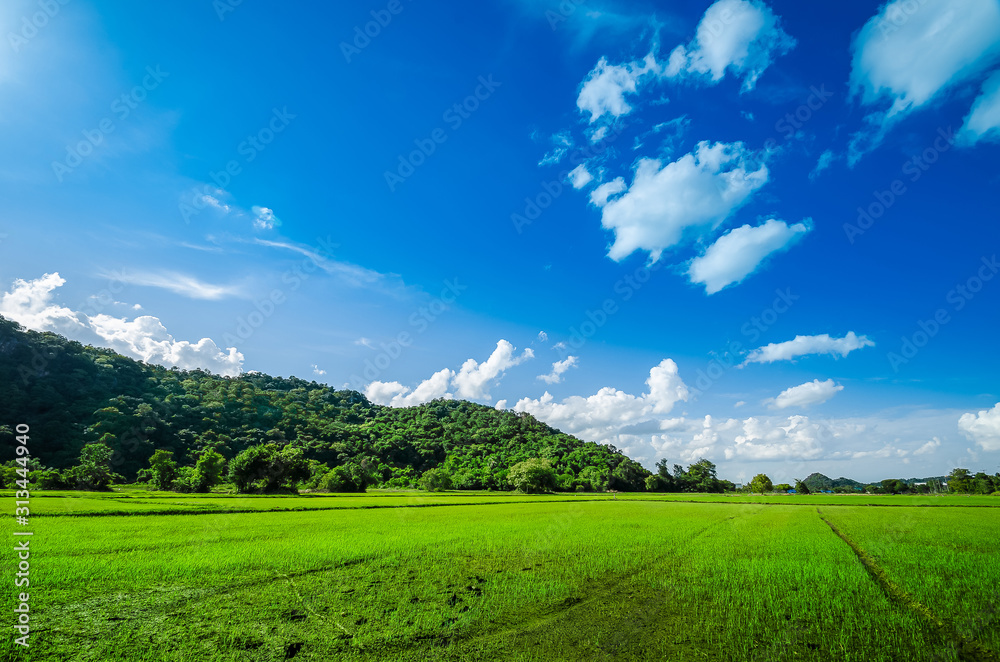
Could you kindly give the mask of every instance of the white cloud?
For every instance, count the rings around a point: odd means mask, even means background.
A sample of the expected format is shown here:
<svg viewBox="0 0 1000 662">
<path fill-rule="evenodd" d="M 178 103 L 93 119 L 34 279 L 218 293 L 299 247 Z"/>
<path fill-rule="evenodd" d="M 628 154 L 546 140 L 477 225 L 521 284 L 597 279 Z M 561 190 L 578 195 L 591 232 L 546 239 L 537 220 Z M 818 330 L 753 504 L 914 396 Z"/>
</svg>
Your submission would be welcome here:
<svg viewBox="0 0 1000 662">
<path fill-rule="evenodd" d="M 965 145 L 971 145 L 981 141 L 1000 142 L 1000 71 L 996 71 L 993 75 L 984 82 L 979 95 L 973 104 L 957 136 L 958 143 Z"/>
<path fill-rule="evenodd" d="M 423 381 L 413 390 L 402 385 L 398 382 L 372 382 L 365 390 L 366 397 L 374 403 L 396 407 L 405 407 L 414 406 L 440 398 L 449 399 L 453 397 L 448 391 L 451 382 L 455 375 L 454 371 L 447 369 L 442 369 Z"/>
<path fill-rule="evenodd" d="M 549 384 L 554 384 L 562 382 L 562 375 L 571 367 L 577 365 L 578 357 L 574 356 L 568 356 L 565 360 L 552 363 L 552 371 L 548 374 L 538 376 L 537 379 L 541 380 Z"/>
<path fill-rule="evenodd" d="M 325 370 L 319 368 L 317 364 L 314 364 L 310 367 L 312 367 L 314 375 L 321 376 L 327 374 Z"/>
<path fill-rule="evenodd" d="M 986 452 L 1000 451 L 1000 403 L 997 403 L 991 410 L 982 410 L 975 414 L 971 413 L 964 413 L 959 420 L 958 427 L 968 438 L 976 443 Z"/>
<path fill-rule="evenodd" d="M 812 422 L 805 416 L 796 415 L 783 419 L 763 419 L 752 417 L 745 419 L 742 423 L 738 434 L 733 437 L 732 446 L 723 450 L 726 459 L 737 458 L 752 460 L 775 460 L 808 459 L 820 456 L 824 452 L 821 441 L 831 436 L 830 431 L 821 424 Z"/>
<path fill-rule="evenodd" d="M 253 206 L 251 210 L 254 218 L 253 223 L 254 228 L 260 230 L 269 230 L 281 225 L 281 221 L 275 215 L 272 209 L 259 206 Z"/>
<path fill-rule="evenodd" d="M 930 102 L 946 91 L 981 74 L 1000 54 L 1000 5 L 994 0 L 957 0 L 915 3 L 911 0 L 895 0 L 887 4 L 859 30 L 852 47 L 853 56 L 850 80 L 852 95 L 860 97 L 863 104 L 878 109 L 867 118 L 873 129 L 860 132 L 852 137 L 849 159 L 851 165 L 880 143 L 886 131 L 900 118 Z"/>
<path fill-rule="evenodd" d="M 543 343 L 548 341 L 548 335 L 545 331 L 540 331 L 537 337 L 538 341 Z"/>
<path fill-rule="evenodd" d="M 823 171 L 829 168 L 835 159 L 835 153 L 831 150 L 826 150 L 820 155 L 814 168 L 810 173 L 809 178 L 814 180 Z"/>
<path fill-rule="evenodd" d="M 230 205 L 223 203 L 216 197 L 212 195 L 206 194 L 202 196 L 202 201 L 221 212 L 227 215 L 231 210 Z"/>
<path fill-rule="evenodd" d="M 780 20 L 766 4 L 757 0 L 720 0 L 708 8 L 698 26 L 694 40 L 686 46 L 678 46 L 670 55 L 666 69 L 667 77 L 691 76 L 706 77 L 713 83 L 718 83 L 728 70 L 743 81 L 742 91 L 753 90 L 758 79 L 776 58 L 787 53 L 796 45 L 796 41 L 781 29 Z"/>
<path fill-rule="evenodd" d="M 734 229 L 725 234 L 707 249 L 703 255 L 692 260 L 688 272 L 691 282 L 704 284 L 707 294 L 711 295 L 732 284 L 739 283 L 757 270 L 769 255 L 789 248 L 799 239 L 811 230 L 811 224 L 808 220 L 790 227 L 783 221 L 771 219 L 758 227 L 746 225 Z"/>
<path fill-rule="evenodd" d="M 533 349 L 527 348 L 518 356 L 514 356 L 515 348 L 508 341 L 501 339 L 488 359 L 481 364 L 471 358 L 465 361 L 458 372 L 446 368 L 435 373 L 412 390 L 398 382 L 372 382 L 365 388 L 365 394 L 372 402 L 395 407 L 415 406 L 438 398 L 451 399 L 456 396 L 468 399 L 490 400 L 490 386 L 503 375 L 504 371 L 534 357 Z"/>
<path fill-rule="evenodd" d="M 937 437 L 933 437 L 932 440 L 925 443 L 918 450 L 913 451 L 913 455 L 922 455 L 931 453 L 938 449 L 941 445 L 941 440 Z"/>
<path fill-rule="evenodd" d="M 832 379 L 821 382 L 817 379 L 785 390 L 776 397 L 767 401 L 772 409 L 785 409 L 791 407 L 804 407 L 825 402 L 845 388 L 841 385 L 835 384 Z"/>
<path fill-rule="evenodd" d="M 457 395 L 462 398 L 490 400 L 489 389 L 491 383 L 501 375 L 506 369 L 516 366 L 529 359 L 533 358 L 534 354 L 530 348 L 525 349 L 520 356 L 514 356 L 515 349 L 513 345 L 505 340 L 499 340 L 497 347 L 488 359 L 481 364 L 471 358 L 464 362 L 454 380 Z"/>
<path fill-rule="evenodd" d="M 626 94 L 635 94 L 639 83 L 644 77 L 660 75 L 661 70 L 651 52 L 643 60 L 619 65 L 609 65 L 607 59 L 602 57 L 593 70 L 589 72 L 580 89 L 577 104 L 580 111 L 590 113 L 590 123 L 595 122 L 605 114 L 609 114 L 616 118 L 628 114 L 632 109 L 625 98 Z"/>
<path fill-rule="evenodd" d="M 793 360 L 800 356 L 815 354 L 830 354 L 836 356 L 846 357 L 851 351 L 876 345 L 866 336 L 858 336 L 853 331 L 848 333 L 842 338 L 834 338 L 827 334 L 808 336 L 797 335 L 793 340 L 780 343 L 774 343 L 752 350 L 742 365 L 746 365 L 750 363 L 768 363 L 785 360 Z"/>
<path fill-rule="evenodd" d="M 551 151 L 544 155 L 538 164 L 541 167 L 559 163 L 573 144 L 569 131 L 562 131 L 551 136 L 550 140 L 554 146 Z"/>
<path fill-rule="evenodd" d="M 687 400 L 689 391 L 679 376 L 677 364 L 672 359 L 664 359 L 660 364 L 652 368 L 646 382 L 650 392 L 637 396 L 606 386 L 590 397 L 571 396 L 557 403 L 548 391 L 539 399 L 523 398 L 515 404 L 514 410 L 528 412 L 549 424 L 573 434 L 578 434 L 587 440 L 607 443 L 617 440 L 623 434 L 629 434 L 639 429 L 656 431 L 662 428 L 659 414 L 668 414 L 679 400 Z"/>
<path fill-rule="evenodd" d="M 366 337 L 362 337 L 353 341 L 353 345 L 363 346 L 367 347 L 371 349 L 376 349 L 372 340 Z"/>
<path fill-rule="evenodd" d="M 608 203 L 608 199 L 618 194 L 627 189 L 627 186 L 621 176 L 611 181 L 604 183 L 597 187 L 591 192 L 590 197 L 591 203 L 599 207 L 603 207 Z"/>
<path fill-rule="evenodd" d="M 580 164 L 569 173 L 570 182 L 574 189 L 581 189 L 593 180 L 593 177 L 584 164 Z"/>
<path fill-rule="evenodd" d="M 30 329 L 41 331 L 52 331 L 81 342 L 112 349 L 124 355 L 150 363 L 189 369 L 201 368 L 226 376 L 236 376 L 242 371 L 243 355 L 234 348 L 220 349 L 210 338 L 203 338 L 196 343 L 175 340 L 156 317 L 140 316 L 132 320 L 101 314 L 91 316 L 62 307 L 52 302 L 52 292 L 66 282 L 58 273 L 51 273 L 32 281 L 16 279 L 10 291 L 0 295 L 0 313 Z"/>
<path fill-rule="evenodd" d="M 244 287 L 233 285 L 218 285 L 204 282 L 190 275 L 173 272 L 130 272 L 122 274 L 114 274 L 120 279 L 134 285 L 154 287 L 164 289 L 193 299 L 210 300 L 217 300 L 229 297 L 245 297 Z"/>
<path fill-rule="evenodd" d="M 342 280 L 355 287 L 368 287 L 392 294 L 398 293 L 408 289 L 398 274 L 390 273 L 382 273 L 347 262 L 338 261 L 332 258 L 332 249 L 337 246 L 324 240 L 320 240 L 320 248 L 310 248 L 287 242 L 267 240 L 256 238 L 252 242 L 262 246 L 277 248 L 294 252 L 304 256 L 325 272 Z"/>
<path fill-rule="evenodd" d="M 620 178 L 599 187 L 592 193 L 591 201 L 602 208 L 602 226 L 615 232 L 615 240 L 609 251 L 609 257 L 619 261 L 637 250 L 647 250 L 653 262 L 658 260 L 663 250 L 680 243 L 686 232 L 704 233 L 714 229 L 748 201 L 753 193 L 768 181 L 768 168 L 740 143 L 710 145 L 706 140 L 698 144 L 695 151 L 665 165 L 660 160 L 644 158 L 638 161 L 632 184 L 623 195 L 608 202 L 608 197 L 625 189 L 624 183 Z"/>
</svg>

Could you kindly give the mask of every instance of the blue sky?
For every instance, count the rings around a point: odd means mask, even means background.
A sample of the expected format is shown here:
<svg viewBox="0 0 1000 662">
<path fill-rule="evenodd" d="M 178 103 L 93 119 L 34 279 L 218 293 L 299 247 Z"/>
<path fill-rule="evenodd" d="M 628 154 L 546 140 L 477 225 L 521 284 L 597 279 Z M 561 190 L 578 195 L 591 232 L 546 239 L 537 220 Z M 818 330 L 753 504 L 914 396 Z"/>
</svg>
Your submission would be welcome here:
<svg viewBox="0 0 1000 662">
<path fill-rule="evenodd" d="M 1000 413 L 995 342 L 1000 296 L 996 199 L 1000 134 L 1000 2 L 921 0 L 840 5 L 747 1 L 640 3 L 504 0 L 477 5 L 415 2 L 278 3 L 183 0 L 164 6 L 37 0 L 9 2 L 0 11 L 0 141 L 0 315 L 153 362 L 231 374 L 253 370 L 359 388 L 375 401 L 399 406 L 449 396 L 529 412 L 584 439 L 613 443 L 647 465 L 711 458 L 725 478 L 744 480 L 761 470 L 783 481 L 817 471 L 863 479 L 937 474 L 956 466 L 1000 470 Z"/>
</svg>

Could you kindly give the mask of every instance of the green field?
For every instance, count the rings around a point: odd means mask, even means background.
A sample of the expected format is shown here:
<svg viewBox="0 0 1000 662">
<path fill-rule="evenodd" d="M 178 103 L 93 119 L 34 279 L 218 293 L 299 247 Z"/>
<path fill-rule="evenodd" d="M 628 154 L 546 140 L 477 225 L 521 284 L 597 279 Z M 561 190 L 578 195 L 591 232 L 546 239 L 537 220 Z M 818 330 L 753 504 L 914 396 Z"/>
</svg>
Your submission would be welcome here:
<svg viewBox="0 0 1000 662">
<path fill-rule="evenodd" d="M 0 654 L 11 660 L 540 660 L 997 660 L 1000 649 L 1000 553 L 1000 498 L 918 497 L 816 495 L 771 497 L 627 494 L 523 496 L 504 494 L 387 492 L 348 496 L 254 497 L 218 495 L 189 496 L 127 491 L 107 494 L 43 493 L 32 494 L 31 648 L 24 652 L 7 636 Z M 15 558 L 9 551 L 2 558 L 4 577 L 13 577 Z M 13 614 L 13 592 L 6 591 L 5 614 Z"/>
</svg>

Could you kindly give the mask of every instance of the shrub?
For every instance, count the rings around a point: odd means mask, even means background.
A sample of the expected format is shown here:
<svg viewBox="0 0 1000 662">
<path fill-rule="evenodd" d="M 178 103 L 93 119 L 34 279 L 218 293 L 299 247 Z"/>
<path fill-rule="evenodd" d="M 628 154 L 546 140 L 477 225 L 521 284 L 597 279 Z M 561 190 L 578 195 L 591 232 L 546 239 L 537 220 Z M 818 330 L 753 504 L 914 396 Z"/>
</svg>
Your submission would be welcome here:
<svg viewBox="0 0 1000 662">
<path fill-rule="evenodd" d="M 508 475 L 508 481 L 514 486 L 517 491 L 530 494 L 549 492 L 555 489 L 555 474 L 548 460 L 535 458 L 513 465 Z"/>
<path fill-rule="evenodd" d="M 452 484 L 450 475 L 442 469 L 429 469 L 422 474 L 419 480 L 420 487 L 425 490 L 430 491 L 443 491 L 451 488 Z"/>
</svg>

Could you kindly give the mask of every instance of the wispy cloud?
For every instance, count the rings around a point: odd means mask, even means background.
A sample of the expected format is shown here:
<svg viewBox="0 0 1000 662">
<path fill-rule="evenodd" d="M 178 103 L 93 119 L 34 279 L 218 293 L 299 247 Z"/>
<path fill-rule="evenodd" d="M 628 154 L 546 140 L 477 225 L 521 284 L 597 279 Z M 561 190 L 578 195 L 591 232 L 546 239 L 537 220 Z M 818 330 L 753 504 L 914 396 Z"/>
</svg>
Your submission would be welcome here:
<svg viewBox="0 0 1000 662">
<path fill-rule="evenodd" d="M 221 285 L 204 282 L 190 275 L 167 271 L 158 273 L 148 272 L 135 272 L 110 275 L 104 274 L 107 278 L 116 277 L 133 285 L 161 288 L 192 299 L 211 300 L 217 300 L 233 297 L 244 298 L 246 294 L 244 287 L 240 285 Z"/>
</svg>

